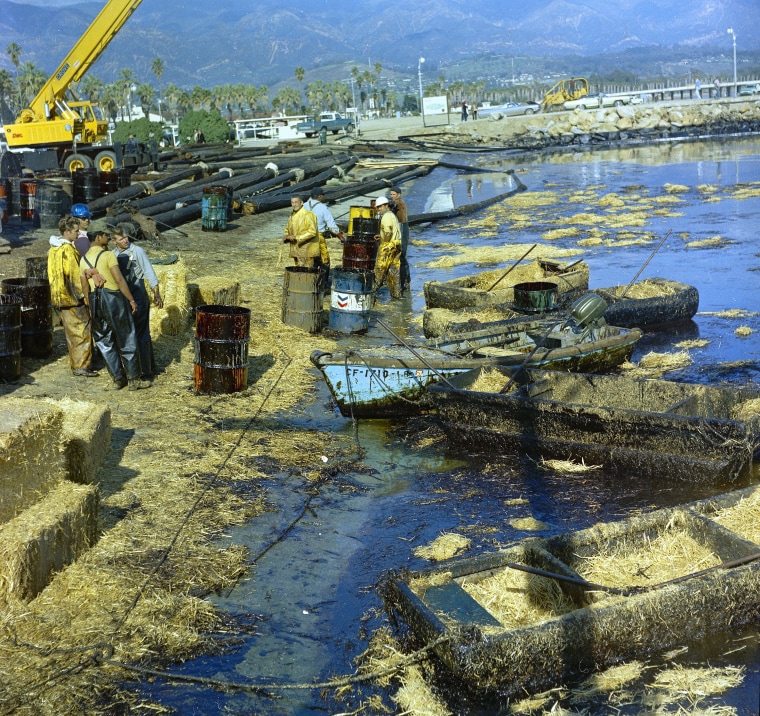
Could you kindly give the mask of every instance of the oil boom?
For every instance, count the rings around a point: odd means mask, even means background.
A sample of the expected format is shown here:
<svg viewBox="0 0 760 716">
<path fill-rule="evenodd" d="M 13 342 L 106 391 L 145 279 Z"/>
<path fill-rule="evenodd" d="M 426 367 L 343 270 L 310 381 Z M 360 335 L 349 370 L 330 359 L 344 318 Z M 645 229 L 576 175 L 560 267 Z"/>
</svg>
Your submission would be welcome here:
<svg viewBox="0 0 760 716">
<path fill-rule="evenodd" d="M 102 171 L 110 171 L 117 166 L 135 167 L 158 160 L 155 147 L 151 150 L 142 144 L 123 152 L 120 145 L 109 146 L 103 143 L 108 137 L 108 121 L 101 106 L 97 102 L 77 99 L 72 89 L 101 55 L 113 38 L 143 0 L 109 0 L 52 75 L 48 79 L 27 108 L 23 109 L 13 124 L 5 125 L 6 140 L 11 151 L 22 154 L 24 165 L 33 170 L 53 169 L 58 168 L 73 172 L 80 167 L 95 167 Z"/>
</svg>

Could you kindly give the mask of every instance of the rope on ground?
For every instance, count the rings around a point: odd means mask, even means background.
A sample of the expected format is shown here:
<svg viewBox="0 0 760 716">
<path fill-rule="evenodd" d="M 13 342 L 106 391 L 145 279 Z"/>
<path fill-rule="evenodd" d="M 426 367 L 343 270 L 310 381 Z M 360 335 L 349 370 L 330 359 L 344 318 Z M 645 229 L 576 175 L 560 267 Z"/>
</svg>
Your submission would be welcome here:
<svg viewBox="0 0 760 716">
<path fill-rule="evenodd" d="M 95 654 L 95 660 L 99 663 L 105 664 L 139 674 L 169 681 L 201 684 L 223 689 L 234 689 L 274 697 L 270 692 L 294 690 L 333 689 L 373 681 L 394 674 L 411 665 L 424 660 L 431 651 L 450 640 L 450 636 L 442 636 L 433 642 L 392 664 L 367 673 L 337 678 L 323 682 L 287 684 L 283 683 L 255 684 L 227 681 L 195 676 L 179 675 L 148 668 L 129 665 Z"/>
</svg>

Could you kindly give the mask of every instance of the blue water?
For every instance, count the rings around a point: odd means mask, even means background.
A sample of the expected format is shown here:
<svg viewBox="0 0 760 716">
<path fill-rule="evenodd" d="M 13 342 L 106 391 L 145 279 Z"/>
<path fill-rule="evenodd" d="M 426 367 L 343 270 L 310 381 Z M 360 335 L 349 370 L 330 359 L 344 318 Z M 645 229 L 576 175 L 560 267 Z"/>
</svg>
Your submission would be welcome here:
<svg viewBox="0 0 760 716">
<path fill-rule="evenodd" d="M 384 570 L 423 565 L 412 551 L 448 530 L 472 537 L 472 553 L 496 549 L 529 535 L 508 525 L 509 517 L 532 517 L 545 523 L 547 535 L 624 517 L 634 511 L 678 504 L 715 493 L 716 488 L 625 480 L 609 475 L 567 477 L 538 471 L 529 461 L 468 455 L 438 445 L 422 450 L 409 448 L 395 425 L 364 420 L 354 436 L 365 451 L 366 471 L 340 475 L 318 486 L 294 475 L 275 476 L 263 487 L 279 510 L 231 532 L 230 540 L 248 545 L 255 565 L 248 576 L 215 600 L 242 629 L 238 641 L 220 654 L 185 663 L 174 672 L 262 686 L 274 697 L 157 681 L 144 687 L 147 695 L 185 714 L 254 714 L 375 713 L 372 708 L 360 709 L 365 698 L 379 695 L 392 710 L 390 696 L 399 687 L 358 686 L 340 702 L 327 689 L 280 689 L 281 684 L 304 685 L 355 672 L 354 658 L 367 648 L 367 635 L 388 622 L 374 587 Z M 505 220 L 487 237 L 464 219 L 412 228 L 413 296 L 400 302 L 383 302 L 382 315 L 403 336 L 419 335 L 423 281 L 453 278 L 477 270 L 472 262 L 441 270 L 427 266 L 453 243 L 469 246 L 543 243 L 542 232 L 571 226 L 570 217 L 605 212 L 590 195 L 678 196 L 677 204 L 661 204 L 672 214 L 648 216 L 643 226 L 612 227 L 599 223 L 613 242 L 623 230 L 647 239 L 643 245 L 583 247 L 582 256 L 591 266 L 591 287 L 627 284 L 649 260 L 639 279 L 659 275 L 698 286 L 701 312 L 686 325 L 645 335 L 632 360 L 650 351 L 675 351 L 679 340 L 699 337 L 710 342 L 703 348 L 689 350 L 694 363 L 671 377 L 682 380 L 760 385 L 760 247 L 757 242 L 757 217 L 760 213 L 760 139 L 737 139 L 719 142 L 678 143 L 587 153 L 511 156 L 498 154 L 456 157 L 458 162 L 494 168 L 494 174 L 467 175 L 443 168 L 404 188 L 410 214 L 479 201 L 504 192 L 506 167 L 515 169 L 530 192 L 552 192 L 557 200 L 531 211 L 530 223 Z M 727 704 L 742 714 L 757 714 L 760 660 L 757 628 L 753 626 L 691 645 L 679 662 L 694 666 L 743 665 L 747 670 L 743 685 L 719 697 L 705 699 L 701 705 Z M 316 403 L 294 422 L 352 435 L 353 425 L 332 411 L 327 390 L 319 380 Z M 497 714 L 499 706 L 477 704 L 444 678 L 439 682 L 453 714 Z M 730 319 L 709 314 L 730 309 L 743 309 L 748 315 Z M 577 236 L 551 241 L 552 247 L 577 248 Z M 609 706 L 574 704 L 592 714 L 610 714 Z M 719 246 L 689 247 L 688 243 L 720 236 Z M 383 328 L 373 323 L 369 340 L 388 340 Z M 749 337 L 740 337 L 733 332 L 741 325 L 754 329 Z M 619 707 L 621 715 L 641 712 L 636 705 Z M 670 230 L 670 236 L 653 256 L 658 241 Z M 680 185 L 687 190 L 671 193 L 667 185 Z M 662 664 L 662 655 L 652 655 L 653 664 Z"/>
</svg>

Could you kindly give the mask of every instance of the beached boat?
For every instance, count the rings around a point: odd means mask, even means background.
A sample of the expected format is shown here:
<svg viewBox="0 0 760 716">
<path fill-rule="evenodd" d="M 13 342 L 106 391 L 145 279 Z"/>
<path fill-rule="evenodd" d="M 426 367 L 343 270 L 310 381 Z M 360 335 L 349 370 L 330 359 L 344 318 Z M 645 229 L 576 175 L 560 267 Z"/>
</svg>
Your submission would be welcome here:
<svg viewBox="0 0 760 716">
<path fill-rule="evenodd" d="M 535 282 L 550 282 L 557 285 L 560 306 L 568 304 L 579 295 L 587 290 L 589 279 L 589 266 L 581 260 L 570 264 L 544 259 L 537 259 L 523 265 L 519 264 L 510 269 L 490 270 L 443 282 L 435 281 L 426 282 L 423 287 L 427 307 L 452 309 L 469 308 L 482 308 L 499 305 L 507 306 L 515 301 L 514 288 L 516 284 Z"/>
<path fill-rule="evenodd" d="M 625 660 L 646 659 L 651 655 L 760 617 L 760 488 L 751 487 L 721 496 L 549 538 L 529 538 L 503 551 L 450 559 L 427 568 L 392 572 L 383 577 L 378 588 L 393 623 L 403 619 L 418 641 L 430 646 L 462 686 L 483 697 L 520 698 L 556 687 L 572 687 L 596 672 Z"/>
<path fill-rule="evenodd" d="M 603 317 L 612 325 L 623 327 L 645 327 L 689 320 L 696 314 L 699 304 L 699 291 L 693 286 L 665 278 L 648 278 L 630 287 L 622 286 L 588 289 L 604 299 L 608 305 Z M 423 329 L 425 336 L 429 338 L 448 333 L 489 327 L 501 320 L 509 320 L 517 316 L 512 304 L 505 306 L 489 307 L 479 313 L 478 307 L 458 311 L 442 308 L 427 308 L 423 316 Z M 497 311 L 503 314 L 503 318 L 494 318 Z"/>
<path fill-rule="evenodd" d="M 624 329 L 600 323 L 584 326 L 572 320 L 563 322 L 547 318 L 528 321 L 523 318 L 501 324 L 496 331 L 488 329 L 441 337 L 412 346 L 400 345 L 328 352 L 314 351 L 311 356 L 312 363 L 321 371 L 341 413 L 346 417 L 391 418 L 419 412 L 419 399 L 430 384 L 484 365 L 497 364 L 507 366 L 525 365 L 559 370 L 603 372 L 613 369 L 629 358 L 642 333 L 637 329 Z"/>
<path fill-rule="evenodd" d="M 621 375 L 596 375 L 527 369 L 517 373 L 494 365 L 454 377 L 446 384 L 431 386 L 425 400 L 437 414 L 447 434 L 457 446 L 482 451 L 519 451 L 547 458 L 581 461 L 634 475 L 658 476 L 692 482 L 730 482 L 748 470 L 760 443 L 760 390 L 631 378 Z"/>
</svg>

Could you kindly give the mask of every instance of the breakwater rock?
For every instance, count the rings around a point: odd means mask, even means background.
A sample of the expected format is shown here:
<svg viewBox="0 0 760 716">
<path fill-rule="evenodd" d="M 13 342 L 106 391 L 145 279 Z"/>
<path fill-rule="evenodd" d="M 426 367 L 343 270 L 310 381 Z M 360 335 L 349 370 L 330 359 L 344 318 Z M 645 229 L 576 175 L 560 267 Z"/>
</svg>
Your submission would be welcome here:
<svg viewBox="0 0 760 716">
<path fill-rule="evenodd" d="M 613 142 L 755 133 L 760 132 L 760 100 L 752 101 L 705 101 L 686 104 L 670 104 L 656 103 L 590 110 L 577 109 L 571 112 L 541 114 L 524 117 L 503 117 L 497 114 L 482 120 L 452 124 L 444 127 L 430 128 L 425 132 L 452 144 L 495 145 L 517 149 L 536 149 L 557 146 L 580 146 Z"/>
</svg>

